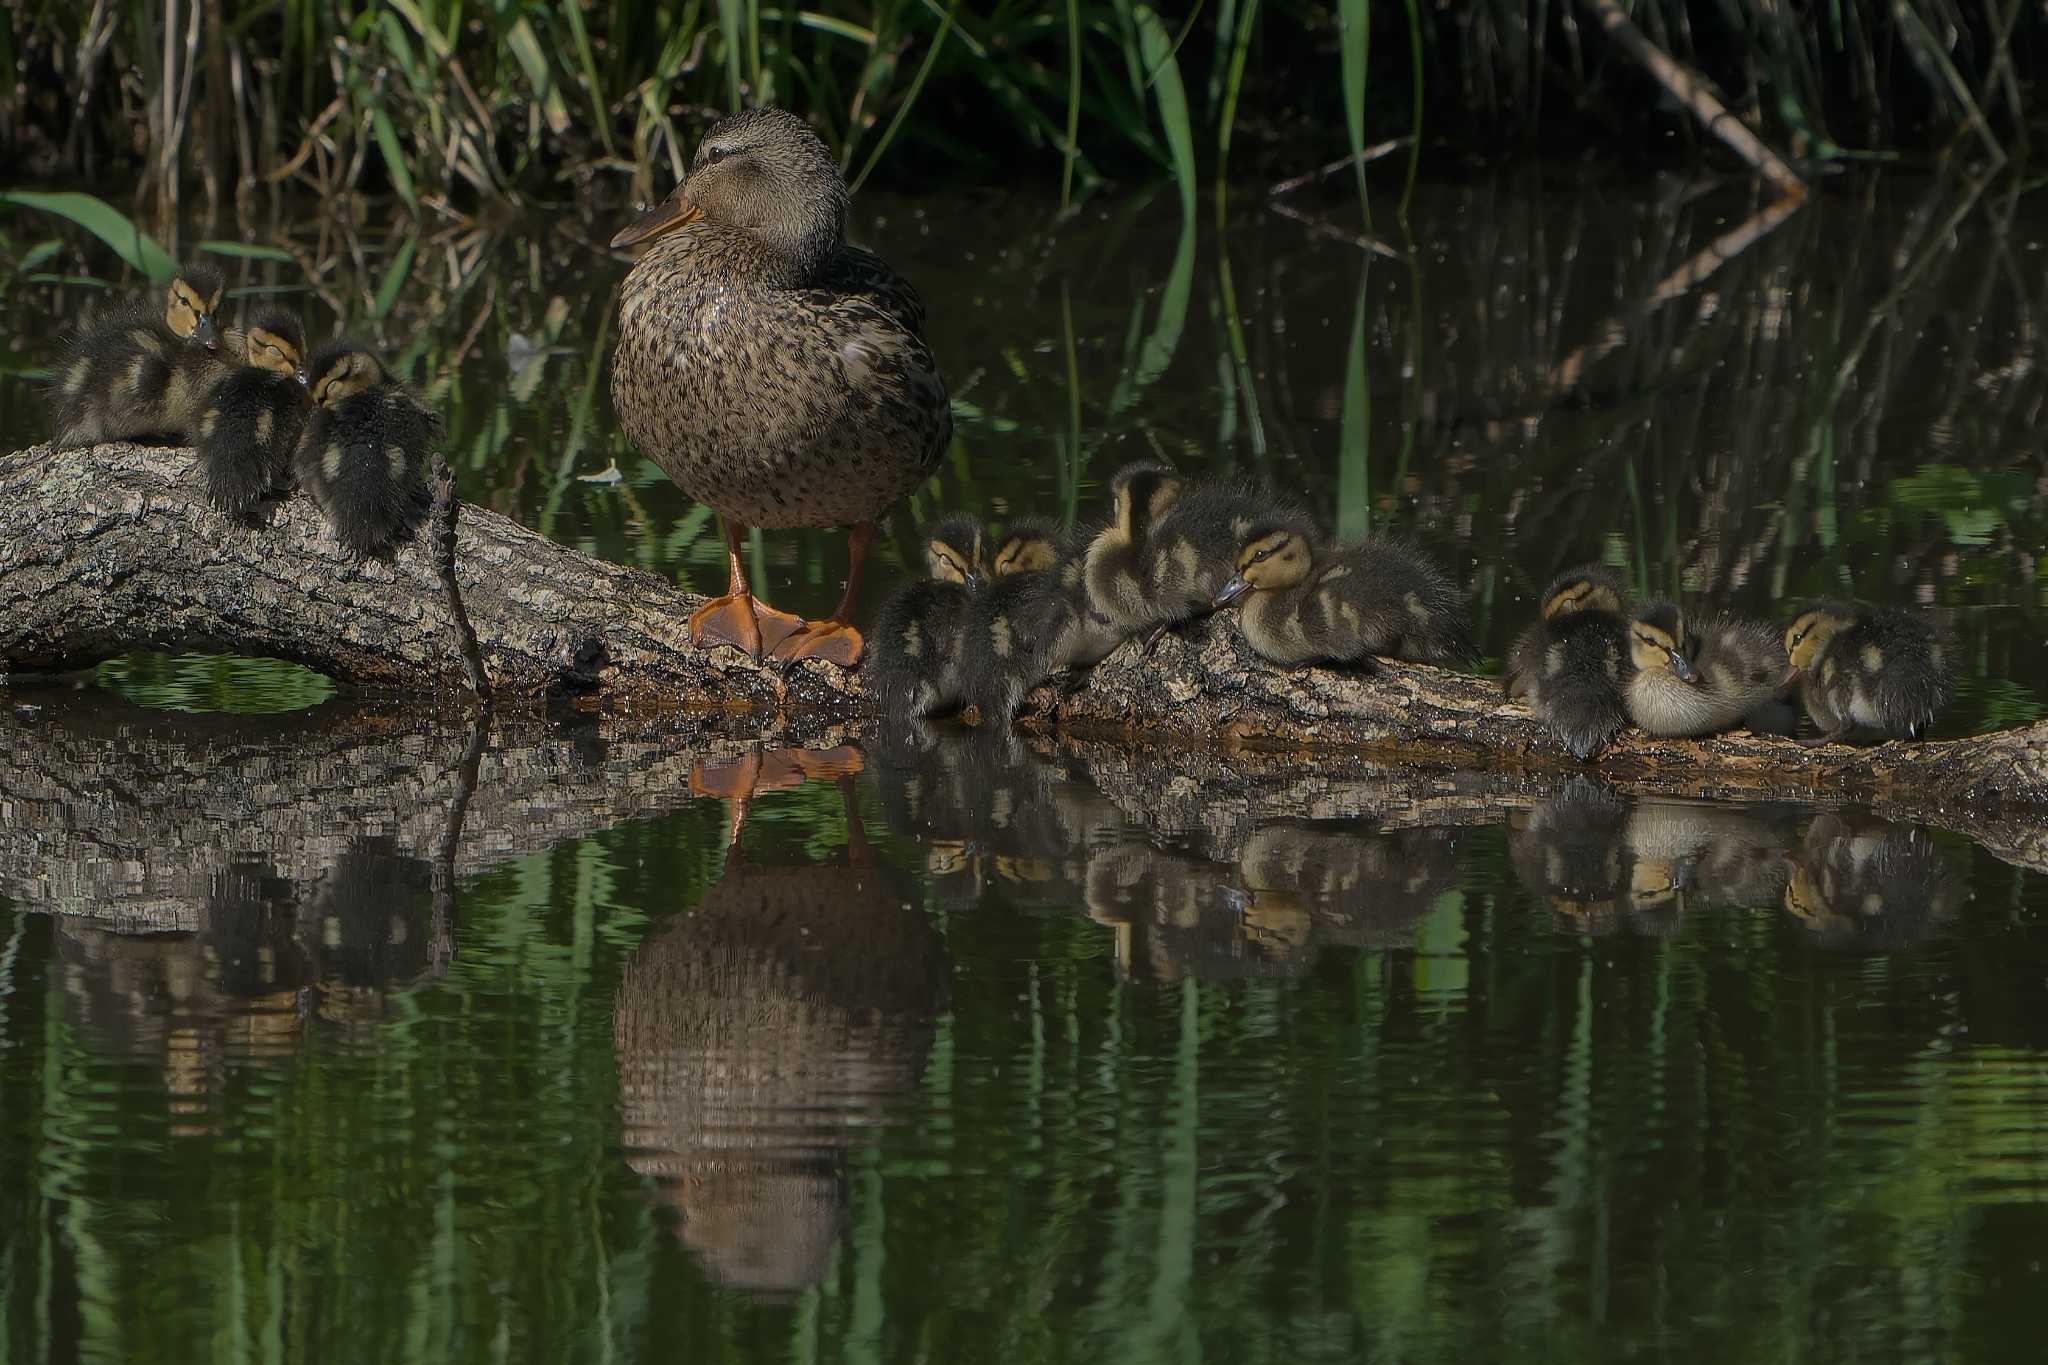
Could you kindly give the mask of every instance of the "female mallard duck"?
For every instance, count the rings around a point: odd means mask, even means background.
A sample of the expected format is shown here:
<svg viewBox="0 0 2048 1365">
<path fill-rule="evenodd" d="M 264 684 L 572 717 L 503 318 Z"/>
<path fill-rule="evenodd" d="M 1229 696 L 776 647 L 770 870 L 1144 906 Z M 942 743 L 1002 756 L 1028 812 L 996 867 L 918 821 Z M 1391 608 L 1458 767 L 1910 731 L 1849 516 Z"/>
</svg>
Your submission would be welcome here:
<svg viewBox="0 0 2048 1365">
<path fill-rule="evenodd" d="M 94 324 L 74 338 L 60 367 L 61 378 L 53 394 L 55 444 L 61 448 L 83 447 L 105 441 L 160 437 L 183 443 L 196 431 L 211 386 L 243 361 L 241 334 L 219 328 L 217 318 L 225 287 L 221 273 L 208 265 L 185 267 L 170 284 L 163 313 L 137 300 L 108 309 Z"/>
<path fill-rule="evenodd" d="M 1083 560 L 1084 585 L 1093 609 L 1121 639 L 1149 626 L 1152 618 L 1143 581 L 1146 542 L 1153 527 L 1166 515 L 1181 492 L 1184 480 L 1164 465 L 1137 462 L 1122 469 L 1112 479 L 1113 518 L 1090 541 Z"/>
<path fill-rule="evenodd" d="M 429 503 L 423 464 L 442 432 L 442 420 L 358 342 L 342 337 L 315 350 L 309 366 L 312 411 L 293 458 L 297 481 L 313 495 L 345 548 L 360 556 L 379 554 L 415 533 Z"/>
<path fill-rule="evenodd" d="M 878 638 L 871 664 L 872 682 L 888 714 L 920 716 L 935 715 L 959 703 L 963 645 L 974 595 L 987 571 L 982 525 L 969 515 L 946 518 L 928 531 L 924 542 L 926 577 L 905 585 L 886 602 L 877 621 Z"/>
<path fill-rule="evenodd" d="M 1781 686 L 1799 688 L 1807 713 L 1823 733 L 1809 744 L 1836 743 L 1858 728 L 1901 738 L 1916 738 L 1952 697 L 1954 685 L 1943 642 L 1931 624 L 1899 609 L 1829 602 L 1802 612 L 1787 630 L 1784 642 L 1790 665 Z"/>
<path fill-rule="evenodd" d="M 1717 733 L 1747 722 L 1752 730 L 1789 734 L 1789 719 L 1775 696 L 1787 666 L 1784 642 L 1772 626 L 1728 614 L 1712 618 L 1695 630 L 1673 602 L 1656 601 L 1639 608 L 1629 624 L 1632 672 L 1625 693 L 1630 719 L 1647 733 L 1663 736 L 1699 736 Z"/>
<path fill-rule="evenodd" d="M 1437 663 L 1468 663 L 1476 654 L 1461 595 L 1453 582 L 1413 544 L 1402 540 L 1374 539 L 1332 547 L 1318 554 L 1304 525 L 1255 525 L 1238 547 L 1234 575 L 1214 600 L 1219 609 L 1246 597 L 1239 619 L 1247 640 L 1259 655 L 1284 666 L 1312 663 L 1364 663 L 1373 655 Z"/>
<path fill-rule="evenodd" d="M 247 363 L 218 381 L 209 393 L 197 429 L 197 445 L 212 505 L 231 515 L 245 518 L 258 502 L 286 484 L 291 455 L 305 418 L 309 377 L 305 368 L 303 331 L 297 318 L 287 312 L 270 313 L 249 329 L 246 338 Z"/>
<path fill-rule="evenodd" d="M 729 590 L 691 615 L 692 638 L 785 658 L 820 657 L 851 667 L 863 642 L 850 620 L 862 565 L 878 515 L 929 476 L 951 439 L 947 391 L 921 335 L 923 309 L 914 291 L 878 258 L 845 245 L 847 192 L 837 161 L 801 118 L 765 107 L 719 121 L 702 140 L 686 180 L 661 204 L 620 231 L 611 246 L 652 243 L 624 280 L 612 385 L 614 405 L 630 438 L 691 496 L 720 512 L 729 550 Z M 766 607 L 750 594 L 738 548 L 746 527 L 784 528 L 851 525 L 846 590 L 832 618 L 810 624 Z"/>
<path fill-rule="evenodd" d="M 1504 681 L 1508 697 L 1524 697 L 1533 711 L 1579 760 L 1587 760 L 1628 720 L 1622 685 L 1629 660 L 1627 624 L 1622 614 L 1624 592 L 1618 577 L 1604 568 L 1588 566 L 1563 572 L 1545 590 L 1540 618 L 1521 635 L 1510 652 Z"/>
</svg>

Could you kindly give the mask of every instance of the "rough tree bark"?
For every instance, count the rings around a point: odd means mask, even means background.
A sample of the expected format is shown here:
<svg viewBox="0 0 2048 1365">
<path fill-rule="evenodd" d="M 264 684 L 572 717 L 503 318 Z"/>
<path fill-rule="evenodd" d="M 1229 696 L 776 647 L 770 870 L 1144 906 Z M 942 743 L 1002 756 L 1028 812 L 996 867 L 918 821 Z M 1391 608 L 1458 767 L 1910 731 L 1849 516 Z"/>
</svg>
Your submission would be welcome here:
<svg viewBox="0 0 2048 1365">
<path fill-rule="evenodd" d="M 463 665 L 426 537 L 388 562 L 352 563 L 305 498 L 287 499 L 264 528 L 236 526 L 206 508 L 189 451 L 110 445 L 82 451 L 29 450 L 0 458 L 0 672 L 75 668 L 135 648 L 214 649 L 299 660 L 348 683 L 420 693 L 461 691 Z M 1436 766 L 1584 771 L 1521 706 L 1502 702 L 1497 680 L 1422 666 L 1382 664 L 1374 676 L 1320 669 L 1283 672 L 1252 657 L 1225 619 L 1170 637 L 1148 656 L 1126 644 L 1068 696 L 1048 685 L 1033 692 L 1024 727 L 1121 738 L 1149 737 L 1185 748 L 1253 750 L 1328 763 L 1332 754 Z M 713 710 L 749 714 L 755 727 L 788 724 L 792 717 L 852 719 L 873 709 L 856 677 L 815 661 L 786 672 L 689 643 L 685 619 L 700 601 L 645 573 L 585 557 L 483 509 L 463 506 L 456 532 L 456 571 L 501 713 L 568 692 L 587 706 L 622 712 Z M 1591 765 L 1604 778 L 1644 790 L 1885 800 L 1926 812 L 1961 805 L 1983 812 L 2048 806 L 2048 723 L 1950 742 L 1803 749 L 1787 741 L 1733 737 L 1691 743 L 1627 734 Z"/>
</svg>

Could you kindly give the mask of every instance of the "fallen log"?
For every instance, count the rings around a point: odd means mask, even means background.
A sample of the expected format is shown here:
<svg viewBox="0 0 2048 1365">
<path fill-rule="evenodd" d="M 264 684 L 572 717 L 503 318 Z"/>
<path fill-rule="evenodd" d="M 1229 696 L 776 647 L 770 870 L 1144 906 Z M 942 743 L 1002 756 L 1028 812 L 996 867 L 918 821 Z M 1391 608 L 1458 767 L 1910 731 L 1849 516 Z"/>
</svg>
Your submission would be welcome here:
<svg viewBox="0 0 2048 1365">
<path fill-rule="evenodd" d="M 189 451 L 110 445 L 79 451 L 28 450 L 0 458 L 0 673 L 74 669 L 136 648 L 200 649 L 297 660 L 354 686 L 418 695 L 464 693 L 464 663 L 429 533 L 387 561 L 356 562 L 340 549 L 308 499 L 284 499 L 261 528 L 233 524 L 207 507 Z M 1270 755 L 1265 761 L 1321 765 L 1333 754 L 1415 766 L 1585 772 L 1521 706 L 1503 701 L 1497 679 L 1390 662 L 1370 674 L 1322 669 L 1279 670 L 1254 657 L 1225 619 L 1198 624 L 1147 653 L 1127 643 L 1067 692 L 1048 684 L 1032 693 L 1023 727 Z M 454 532 L 454 573 L 501 713 L 562 698 L 610 712 L 725 710 L 757 727 L 788 726 L 794 717 L 852 720 L 873 710 L 857 676 L 813 660 L 789 671 L 690 643 L 686 617 L 702 601 L 647 573 L 589 558 L 484 509 L 463 505 Z M 2048 806 L 2048 723 L 1959 740 L 1807 749 L 1785 740 L 1739 736 L 1683 742 L 1627 733 L 1589 766 L 1605 780 L 1646 792 L 1874 800 L 1925 813 L 1962 805 L 1984 813 Z"/>
</svg>

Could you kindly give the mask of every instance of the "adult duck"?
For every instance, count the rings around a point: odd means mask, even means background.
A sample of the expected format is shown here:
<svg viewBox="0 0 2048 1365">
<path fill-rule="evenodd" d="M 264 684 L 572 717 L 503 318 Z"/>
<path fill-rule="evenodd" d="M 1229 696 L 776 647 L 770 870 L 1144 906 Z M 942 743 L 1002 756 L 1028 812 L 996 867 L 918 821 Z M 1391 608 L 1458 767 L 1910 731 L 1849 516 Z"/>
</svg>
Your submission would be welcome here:
<svg viewBox="0 0 2048 1365">
<path fill-rule="evenodd" d="M 761 107 L 723 119 L 704 136 L 687 177 L 663 202 L 618 232 L 611 246 L 649 245 L 624 281 L 611 392 L 627 435 L 687 493 L 721 514 L 728 546 L 729 588 L 691 616 L 692 639 L 786 659 L 818 657 L 851 667 L 864 644 L 850 617 L 877 516 L 931 475 L 951 437 L 948 393 L 922 337 L 923 308 L 914 290 L 877 257 L 845 244 L 848 195 L 838 164 L 802 119 L 779 109 Z M 745 530 L 850 525 L 848 574 L 841 604 L 827 620 L 804 622 L 752 596 L 738 550 Z"/>
</svg>

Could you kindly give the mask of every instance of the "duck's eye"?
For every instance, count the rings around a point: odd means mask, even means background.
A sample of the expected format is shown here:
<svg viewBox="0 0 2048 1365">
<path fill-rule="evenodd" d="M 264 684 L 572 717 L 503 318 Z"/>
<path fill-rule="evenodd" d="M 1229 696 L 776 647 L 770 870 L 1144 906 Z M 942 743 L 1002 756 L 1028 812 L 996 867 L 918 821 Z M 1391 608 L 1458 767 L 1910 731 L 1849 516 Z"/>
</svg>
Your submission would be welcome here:
<svg viewBox="0 0 2048 1365">
<path fill-rule="evenodd" d="M 728 145 L 714 144 L 707 148 L 704 157 L 704 161 L 706 165 L 714 164 L 725 159 L 733 154 L 734 149 Z"/>
</svg>

